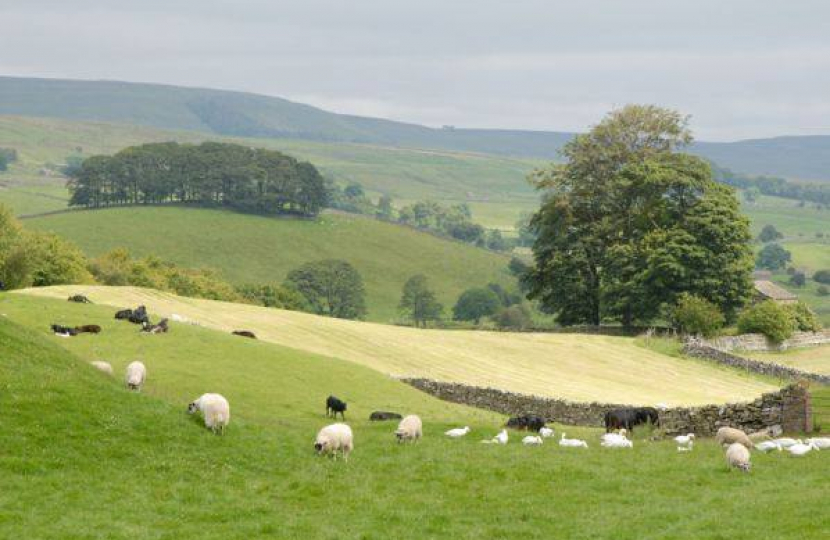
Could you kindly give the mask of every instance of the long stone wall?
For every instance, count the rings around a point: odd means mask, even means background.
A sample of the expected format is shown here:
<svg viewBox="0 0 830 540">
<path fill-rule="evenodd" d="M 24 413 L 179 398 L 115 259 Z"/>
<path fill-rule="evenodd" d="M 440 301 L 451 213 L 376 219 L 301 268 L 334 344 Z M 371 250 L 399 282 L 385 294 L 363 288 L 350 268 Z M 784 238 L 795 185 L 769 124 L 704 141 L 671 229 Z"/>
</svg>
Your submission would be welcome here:
<svg viewBox="0 0 830 540">
<path fill-rule="evenodd" d="M 737 336 L 726 336 L 707 340 L 706 344 L 714 348 L 727 352 L 737 350 L 764 352 L 775 352 L 797 348 L 809 347 L 830 344 L 830 329 L 817 332 L 795 332 L 791 338 L 779 344 L 771 342 L 762 334 L 744 334 Z"/>
<path fill-rule="evenodd" d="M 785 431 L 790 432 L 810 430 L 812 423 L 808 392 L 803 385 L 795 384 L 776 392 L 764 394 L 752 402 L 720 405 L 664 409 L 659 412 L 661 426 L 667 434 L 694 433 L 703 436 L 714 434 L 721 426 L 737 427 L 748 431 L 754 431 L 778 425 Z M 418 378 L 401 379 L 402 381 L 418 389 L 443 400 L 489 410 L 508 415 L 531 413 L 559 423 L 584 426 L 602 426 L 605 413 L 610 410 L 627 406 L 620 404 L 585 403 L 513 393 L 491 388 L 484 388 Z"/>
</svg>

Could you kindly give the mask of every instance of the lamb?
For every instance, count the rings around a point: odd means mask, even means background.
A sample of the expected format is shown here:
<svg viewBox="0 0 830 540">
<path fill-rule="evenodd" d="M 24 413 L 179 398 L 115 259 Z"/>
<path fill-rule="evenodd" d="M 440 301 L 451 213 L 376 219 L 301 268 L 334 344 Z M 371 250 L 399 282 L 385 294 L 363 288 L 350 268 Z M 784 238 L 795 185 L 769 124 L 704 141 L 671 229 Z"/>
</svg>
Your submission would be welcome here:
<svg viewBox="0 0 830 540">
<path fill-rule="evenodd" d="M 408 415 L 401 420 L 395 433 L 396 436 L 399 443 L 408 440 L 413 442 L 421 438 L 423 434 L 422 427 L 422 420 L 416 415 Z"/>
<path fill-rule="evenodd" d="M 323 428 L 319 431 L 315 440 L 314 448 L 318 454 L 330 454 L 336 460 L 338 450 L 347 462 L 348 456 L 354 447 L 352 429 L 344 423 L 334 423 Z"/>
<path fill-rule="evenodd" d="M 140 390 L 146 378 L 146 367 L 141 361 L 134 361 L 129 364 L 126 369 L 126 374 L 125 381 L 128 389 L 141 391 Z"/>
<path fill-rule="evenodd" d="M 92 304 L 92 303 L 86 296 L 82 295 L 73 295 L 68 297 L 68 301 L 72 302 L 81 303 L 85 303 Z"/>
<path fill-rule="evenodd" d="M 203 415 L 205 426 L 215 433 L 224 434 L 224 430 L 230 420 L 230 410 L 228 400 L 221 395 L 213 393 L 206 393 L 188 405 L 188 413 L 193 414 L 197 411 L 201 411 Z"/>
<path fill-rule="evenodd" d="M 83 325 L 75 327 L 75 330 L 77 334 L 84 333 L 90 333 L 97 334 L 101 332 L 101 326 L 92 324 L 88 325 Z"/>
<path fill-rule="evenodd" d="M 345 420 L 345 414 L 344 414 L 347 409 L 347 403 L 343 401 L 332 395 L 329 395 L 326 401 L 326 415 L 328 418 L 330 414 L 335 420 L 337 413 L 340 413 L 341 419 Z"/>
<path fill-rule="evenodd" d="M 748 450 L 750 450 L 754 447 L 752 442 L 744 431 L 736 428 L 726 427 L 721 427 L 716 434 L 716 441 L 722 446 L 728 446 L 734 443 L 739 443 L 744 446 Z"/>
<path fill-rule="evenodd" d="M 113 375 L 113 369 L 110 363 L 103 361 L 93 361 L 89 363 L 97 369 L 109 375 Z"/>
<path fill-rule="evenodd" d="M 739 442 L 733 442 L 728 447 L 725 454 L 727 463 L 730 468 L 736 468 L 749 473 L 751 468 L 750 457 L 750 453 L 746 446 Z"/>
</svg>

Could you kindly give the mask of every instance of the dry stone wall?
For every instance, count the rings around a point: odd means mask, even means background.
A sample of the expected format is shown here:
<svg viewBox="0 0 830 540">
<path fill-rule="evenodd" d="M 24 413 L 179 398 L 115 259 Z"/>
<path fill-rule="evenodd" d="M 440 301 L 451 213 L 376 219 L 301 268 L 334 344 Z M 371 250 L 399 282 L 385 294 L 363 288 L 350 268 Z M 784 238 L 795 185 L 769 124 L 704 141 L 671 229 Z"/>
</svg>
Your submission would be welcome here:
<svg viewBox="0 0 830 540">
<path fill-rule="evenodd" d="M 737 336 L 726 336 L 712 339 L 705 342 L 712 347 L 726 352 L 737 350 L 764 352 L 774 352 L 798 348 L 830 344 L 830 329 L 817 332 L 797 332 L 789 339 L 779 344 L 771 342 L 762 334 L 744 334 Z"/>
</svg>

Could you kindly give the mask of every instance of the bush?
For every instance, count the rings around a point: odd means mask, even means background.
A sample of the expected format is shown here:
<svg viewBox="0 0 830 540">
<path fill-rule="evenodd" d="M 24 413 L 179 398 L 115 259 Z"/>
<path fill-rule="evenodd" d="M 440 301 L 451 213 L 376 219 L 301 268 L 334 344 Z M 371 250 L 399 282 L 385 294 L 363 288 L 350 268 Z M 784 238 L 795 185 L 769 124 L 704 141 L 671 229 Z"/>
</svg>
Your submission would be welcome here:
<svg viewBox="0 0 830 540">
<path fill-rule="evenodd" d="M 501 301 L 494 291 L 488 288 L 473 288 L 467 290 L 462 293 L 453 309 L 453 316 L 454 320 L 468 321 L 474 321 L 477 325 L 482 317 L 494 315 L 498 311 L 501 306 Z"/>
<path fill-rule="evenodd" d="M 791 337 L 796 327 L 794 317 L 790 310 L 773 301 L 765 301 L 745 309 L 738 320 L 738 328 L 741 333 L 761 333 L 775 343 L 779 343 Z"/>
<path fill-rule="evenodd" d="M 806 283 L 806 277 L 804 273 L 800 271 L 795 271 L 792 275 L 789 281 L 790 284 L 797 287 L 803 287 Z"/>
<path fill-rule="evenodd" d="M 517 304 L 505 308 L 496 314 L 495 321 L 499 328 L 506 329 L 522 330 L 531 326 L 532 322 L 529 310 L 522 304 Z"/>
<path fill-rule="evenodd" d="M 756 267 L 760 269 L 776 270 L 783 269 L 791 259 L 791 253 L 776 243 L 772 243 L 764 246 L 764 248 L 760 251 L 756 257 Z"/>
<path fill-rule="evenodd" d="M 830 290 L 827 286 L 823 285 L 822 285 L 817 288 L 817 292 L 818 296 L 830 296 Z"/>
<path fill-rule="evenodd" d="M 679 298 L 675 307 L 672 312 L 672 318 L 676 327 L 686 334 L 700 334 L 706 337 L 714 335 L 724 324 L 725 318 L 716 305 L 703 298 L 684 292 Z"/>
<path fill-rule="evenodd" d="M 760 234 L 759 235 L 758 240 L 763 243 L 767 243 L 773 241 L 783 238 L 783 235 L 772 225 L 768 225 L 770 224 L 764 226 Z"/>
<path fill-rule="evenodd" d="M 830 285 L 830 270 L 820 270 L 814 273 L 813 280 L 819 283 Z"/>
<path fill-rule="evenodd" d="M 261 285 L 247 284 L 236 287 L 236 290 L 245 300 L 254 304 L 262 306 L 295 311 L 308 311 L 308 306 L 304 297 L 298 292 L 290 288 L 275 284 Z"/>
<path fill-rule="evenodd" d="M 800 301 L 794 304 L 790 304 L 785 306 L 792 316 L 796 331 L 813 332 L 821 330 L 822 326 L 820 322 L 817 319 L 814 312 L 805 304 Z"/>
</svg>

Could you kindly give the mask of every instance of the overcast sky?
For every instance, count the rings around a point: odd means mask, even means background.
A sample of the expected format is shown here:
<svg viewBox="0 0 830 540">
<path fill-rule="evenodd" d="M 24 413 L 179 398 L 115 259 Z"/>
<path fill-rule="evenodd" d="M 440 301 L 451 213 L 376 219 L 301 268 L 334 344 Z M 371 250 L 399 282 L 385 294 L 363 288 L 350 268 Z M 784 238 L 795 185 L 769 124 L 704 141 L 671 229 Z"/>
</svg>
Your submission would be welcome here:
<svg viewBox="0 0 830 540">
<path fill-rule="evenodd" d="M 830 0 L 685 0 L 528 0 L 260 0 L 0 0 L 0 74 L 152 82 L 251 91 L 295 100 L 337 111 L 427 124 L 568 131 L 585 130 L 611 108 L 633 102 L 658 103 L 691 115 L 698 139 L 727 140 L 790 134 L 830 134 Z"/>
</svg>

